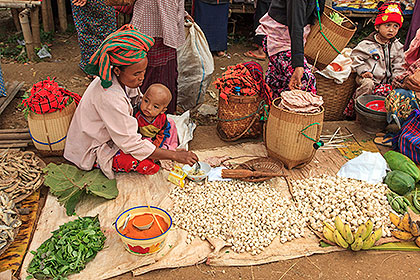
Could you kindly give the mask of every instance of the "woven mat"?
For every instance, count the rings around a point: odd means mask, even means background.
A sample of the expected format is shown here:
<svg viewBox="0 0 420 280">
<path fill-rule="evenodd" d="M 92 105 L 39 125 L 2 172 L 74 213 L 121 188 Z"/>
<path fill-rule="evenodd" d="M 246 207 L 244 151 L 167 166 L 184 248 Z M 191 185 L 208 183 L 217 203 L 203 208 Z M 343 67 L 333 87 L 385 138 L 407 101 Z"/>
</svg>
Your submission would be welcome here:
<svg viewBox="0 0 420 280">
<path fill-rule="evenodd" d="M 235 253 L 226 246 L 222 240 L 202 240 L 197 238 L 190 244 L 186 244 L 187 231 L 171 228 L 162 250 L 155 254 L 144 256 L 134 255 L 125 250 L 121 241 L 112 225 L 119 213 L 129 208 L 140 205 L 145 205 L 146 200 L 152 205 L 160 207 L 166 210 L 171 209 L 172 201 L 168 195 L 174 186 L 167 181 L 168 171 L 161 171 L 154 175 L 144 176 L 133 173 L 117 175 L 117 185 L 120 193 L 116 199 L 108 201 L 100 198 L 88 198 L 81 202 L 76 209 L 76 213 L 81 216 L 94 216 L 99 213 L 101 226 L 107 238 L 104 249 L 98 253 L 94 260 L 87 264 L 86 268 L 78 274 L 70 276 L 69 279 L 105 279 L 131 271 L 136 275 L 163 268 L 170 268 L 193 265 L 207 261 L 209 265 L 231 266 L 261 264 L 281 260 L 286 260 L 319 253 L 325 253 L 342 250 L 337 247 L 321 248 L 316 237 L 308 229 L 305 237 L 284 244 L 280 243 L 278 237 L 260 255 L 254 256 L 246 253 L 240 254 Z M 49 195 L 39 220 L 37 228 L 30 246 L 30 250 L 36 250 L 45 240 L 51 236 L 50 232 L 57 229 L 59 225 L 76 218 L 66 216 L 64 208 L 60 205 L 55 197 Z M 243 155 L 267 156 L 263 143 L 246 143 L 239 145 L 200 151 L 196 151 L 201 160 L 215 156 L 229 156 L 233 157 Z M 311 171 L 305 168 L 312 168 L 317 173 L 335 174 L 338 170 L 337 161 L 344 158 L 337 152 L 319 153 L 312 163 L 302 170 L 296 170 L 297 178 Z M 269 182 L 286 196 L 290 196 L 286 182 L 281 178 L 276 178 Z M 32 254 L 28 254 L 25 258 L 22 267 L 21 277 L 23 280 L 27 276 L 26 269 L 32 258 Z M 326 166 L 324 170 L 319 166 Z M 249 160 L 244 157 L 243 161 Z"/>
<path fill-rule="evenodd" d="M 40 190 L 37 190 L 31 195 L 20 203 L 20 209 L 26 208 L 31 209 L 29 213 L 25 215 L 21 215 L 22 223 L 17 236 L 12 244 L 0 257 L 0 272 L 8 270 L 17 271 L 20 266 L 22 262 L 28 247 L 29 243 L 37 218 L 37 214 L 39 206 L 40 194 Z"/>
<path fill-rule="evenodd" d="M 346 143 L 347 147 L 345 148 L 338 148 L 338 149 L 345 158 L 350 160 L 360 155 L 363 151 L 376 152 L 380 152 L 373 140 L 365 140 L 361 141 L 348 143 Z"/>
</svg>

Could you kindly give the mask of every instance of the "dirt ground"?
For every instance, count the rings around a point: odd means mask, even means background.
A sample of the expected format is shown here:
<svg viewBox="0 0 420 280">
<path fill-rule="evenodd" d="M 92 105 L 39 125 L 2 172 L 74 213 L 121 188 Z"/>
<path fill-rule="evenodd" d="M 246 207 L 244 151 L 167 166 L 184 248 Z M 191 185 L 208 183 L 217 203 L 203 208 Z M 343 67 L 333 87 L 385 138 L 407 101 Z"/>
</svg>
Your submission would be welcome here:
<svg viewBox="0 0 420 280">
<path fill-rule="evenodd" d="M 319 255 L 255 266 L 243 267 L 211 267 L 201 263 L 191 267 L 163 270 L 152 272 L 136 278 L 157 280 L 164 279 L 292 279 L 400 279 L 404 278 L 415 279 L 420 279 L 420 254 L 412 252 L 345 252 Z M 69 90 L 82 94 L 89 82 L 79 68 L 78 63 L 80 56 L 76 33 L 63 35 L 57 34 L 51 47 L 52 58 L 38 63 L 32 63 L 22 64 L 3 59 L 2 66 L 5 81 L 25 81 L 24 91 L 31 88 L 32 84 L 47 77 L 56 77 L 57 82 Z M 197 121 L 199 125 L 195 133 L 195 137 L 190 146 L 192 150 L 196 149 L 209 148 L 229 144 L 221 141 L 218 137 L 208 137 L 215 134 L 214 120 L 198 118 Z M 10 128 L 27 127 L 27 123 L 18 105 L 22 100 L 17 96 L 1 115 L 0 122 L 0 129 Z M 215 58 L 215 71 L 214 78 L 220 76 L 227 66 L 248 60 L 241 54 L 249 48 L 248 44 L 231 44 L 228 49 L 229 57 Z M 0 22 L 1 27 L 13 29 L 13 24 L 11 20 L 3 18 Z M 206 103 L 216 105 L 216 100 L 207 94 Z M 113 279 L 132 279 L 131 274 L 127 273 Z M 44 158 L 48 162 L 61 160 L 56 158 Z M 266 69 L 267 63 L 263 61 L 262 65 Z M 213 85 L 210 89 L 215 92 Z"/>
</svg>

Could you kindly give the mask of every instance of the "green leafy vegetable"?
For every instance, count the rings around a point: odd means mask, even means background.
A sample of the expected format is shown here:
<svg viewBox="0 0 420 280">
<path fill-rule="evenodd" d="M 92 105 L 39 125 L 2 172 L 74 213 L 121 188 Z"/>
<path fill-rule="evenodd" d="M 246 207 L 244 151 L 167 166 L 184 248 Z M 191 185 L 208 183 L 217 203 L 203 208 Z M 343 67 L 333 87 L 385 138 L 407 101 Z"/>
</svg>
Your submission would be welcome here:
<svg viewBox="0 0 420 280">
<path fill-rule="evenodd" d="M 74 166 L 66 164 L 57 165 L 53 163 L 51 163 L 43 170 L 48 173 L 45 178 L 45 185 L 49 186 L 52 194 L 58 197 L 58 201 L 65 206 L 67 215 L 72 215 L 78 202 L 85 193 L 94 195 L 108 199 L 112 199 L 118 196 L 118 190 L 116 186 L 116 180 L 110 180 L 104 176 L 102 172 L 98 169 L 95 169 L 89 172 L 81 170 Z"/>
<path fill-rule="evenodd" d="M 80 217 L 76 220 L 61 225 L 58 230 L 52 232 L 53 235 L 47 240 L 35 251 L 30 251 L 34 256 L 27 269 L 28 275 L 27 279 L 35 278 L 38 279 L 64 279 L 71 274 L 77 273 L 84 269 L 87 263 L 95 257 L 98 252 L 102 249 L 106 238 L 100 229 L 99 217 Z"/>
<path fill-rule="evenodd" d="M 329 16 L 331 20 L 340 25 L 343 23 L 344 19 L 342 16 L 341 16 L 336 12 L 332 12 Z"/>
</svg>

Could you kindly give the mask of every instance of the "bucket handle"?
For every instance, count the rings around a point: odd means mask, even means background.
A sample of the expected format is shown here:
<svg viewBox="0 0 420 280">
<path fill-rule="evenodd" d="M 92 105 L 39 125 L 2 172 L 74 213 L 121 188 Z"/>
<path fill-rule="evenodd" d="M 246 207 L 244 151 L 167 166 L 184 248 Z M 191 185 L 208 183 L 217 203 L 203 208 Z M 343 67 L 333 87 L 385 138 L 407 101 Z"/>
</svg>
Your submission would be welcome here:
<svg viewBox="0 0 420 280">
<path fill-rule="evenodd" d="M 321 124 L 317 122 L 316 122 L 307 126 L 299 132 L 301 133 L 301 134 L 310 140 L 314 142 L 313 147 L 316 149 L 318 149 L 324 145 L 325 144 L 321 141 L 318 141 L 314 139 L 303 132 L 306 130 L 310 127 L 314 125 L 318 125 L 317 128 L 317 134 L 321 134 L 320 133 Z"/>
</svg>

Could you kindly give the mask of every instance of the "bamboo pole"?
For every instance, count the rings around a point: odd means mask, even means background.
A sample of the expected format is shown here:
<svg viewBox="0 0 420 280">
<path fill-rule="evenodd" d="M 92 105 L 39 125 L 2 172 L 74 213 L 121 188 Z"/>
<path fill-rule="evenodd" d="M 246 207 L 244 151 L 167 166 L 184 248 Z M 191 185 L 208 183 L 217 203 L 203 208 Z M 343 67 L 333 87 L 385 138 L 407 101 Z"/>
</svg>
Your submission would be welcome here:
<svg viewBox="0 0 420 280">
<path fill-rule="evenodd" d="M 16 2 L 10 2 L 12 3 L 5 2 L 1 2 L 0 0 L 0 8 L 16 8 L 20 9 L 31 8 L 42 4 L 41 3 L 40 1 L 30 2 L 32 3 L 24 2 L 20 2 L 22 3 Z M 37 4 L 38 3 L 40 4 Z"/>
<path fill-rule="evenodd" d="M 32 140 L 0 140 L 0 145 L 17 144 L 27 144 L 32 143 Z"/>
<path fill-rule="evenodd" d="M 12 8 L 11 11 L 13 18 L 14 24 L 18 32 L 21 32 L 22 31 L 19 19 L 19 13 L 17 9 L 16 8 Z"/>
<path fill-rule="evenodd" d="M 36 48 L 41 48 L 40 30 L 39 19 L 39 7 L 37 6 L 31 9 L 31 26 L 33 38 L 34 46 Z"/>
<path fill-rule="evenodd" d="M 22 27 L 22 31 L 24 36 L 25 44 L 27 55 L 29 60 L 33 60 L 35 56 L 33 42 L 32 34 L 29 21 L 29 18 L 28 13 L 29 15 L 31 9 L 27 8 L 20 12 L 19 14 L 20 22 Z"/>
<path fill-rule="evenodd" d="M 65 32 L 67 29 L 67 18 L 66 9 L 65 0 L 57 0 L 58 9 L 58 13 L 60 29 L 61 32 Z"/>
<path fill-rule="evenodd" d="M 0 140 L 26 140 L 31 139 L 30 134 L 28 133 L 8 133 L 6 134 L 0 134 Z"/>
<path fill-rule="evenodd" d="M 46 1 L 47 5 L 47 18 L 49 25 L 51 28 L 51 32 L 55 31 L 54 18 L 52 7 L 51 0 L 44 0 L 42 1 Z"/>
<path fill-rule="evenodd" d="M 49 18 L 48 13 L 48 9 L 49 7 L 48 2 L 49 1 L 46 0 L 42 1 L 41 10 L 43 28 L 45 32 L 52 32 L 53 30 L 52 26 L 51 25 L 49 20 L 47 19 Z"/>
<path fill-rule="evenodd" d="M 27 128 L 16 128 L 14 129 L 0 129 L 0 134 L 17 133 L 29 133 L 29 129 Z"/>
</svg>

